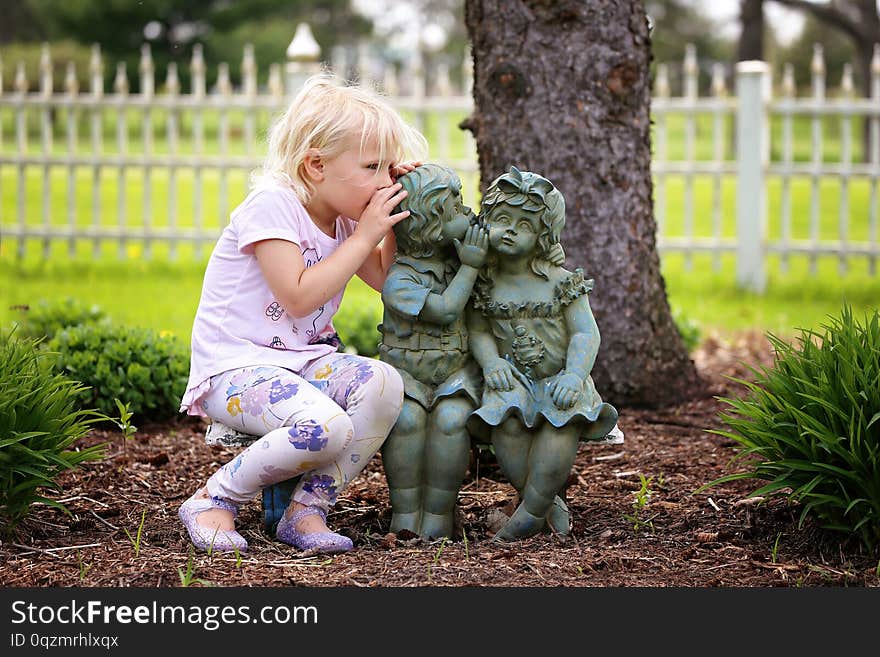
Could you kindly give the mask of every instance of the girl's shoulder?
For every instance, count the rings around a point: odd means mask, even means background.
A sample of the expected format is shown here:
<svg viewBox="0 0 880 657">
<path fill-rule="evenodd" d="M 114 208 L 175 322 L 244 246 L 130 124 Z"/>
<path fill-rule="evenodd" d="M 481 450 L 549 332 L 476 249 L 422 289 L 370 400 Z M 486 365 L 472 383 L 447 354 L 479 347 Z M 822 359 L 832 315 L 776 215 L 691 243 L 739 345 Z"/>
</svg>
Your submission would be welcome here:
<svg viewBox="0 0 880 657">
<path fill-rule="evenodd" d="M 554 299 L 565 305 L 584 295 L 588 294 L 594 287 L 594 279 L 585 279 L 583 270 L 580 268 L 570 271 L 560 267 L 553 267 L 549 274 L 551 282 L 554 284 Z"/>
</svg>

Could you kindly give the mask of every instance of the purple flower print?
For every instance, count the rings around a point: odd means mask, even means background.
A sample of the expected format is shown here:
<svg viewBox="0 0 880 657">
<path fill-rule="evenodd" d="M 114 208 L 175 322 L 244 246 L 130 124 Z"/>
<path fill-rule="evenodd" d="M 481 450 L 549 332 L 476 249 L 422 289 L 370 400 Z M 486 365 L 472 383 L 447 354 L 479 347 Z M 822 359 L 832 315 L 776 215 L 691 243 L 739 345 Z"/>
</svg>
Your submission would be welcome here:
<svg viewBox="0 0 880 657">
<path fill-rule="evenodd" d="M 348 409 L 348 402 L 354 392 L 362 385 L 371 379 L 375 373 L 370 364 L 356 358 L 346 357 L 336 364 L 335 376 L 331 383 L 328 394 L 335 402 L 344 408 Z"/>
<path fill-rule="evenodd" d="M 336 503 L 337 493 L 337 489 L 333 477 L 329 475 L 319 475 L 315 474 L 310 476 L 302 485 L 302 490 L 307 493 L 326 499 L 331 505 Z"/>
<path fill-rule="evenodd" d="M 234 476 L 241 466 L 242 464 L 243 458 L 240 454 L 232 463 L 225 466 L 229 469 L 229 473 L 230 477 L 234 477 Z"/>
<path fill-rule="evenodd" d="M 241 393 L 241 397 L 242 407 L 244 411 L 258 417 L 262 413 L 269 400 L 269 391 L 264 381 L 258 382 L 254 385 Z"/>
<path fill-rule="evenodd" d="M 291 382 L 285 382 L 275 379 L 272 383 L 269 393 L 269 402 L 273 404 L 285 399 L 289 399 L 297 393 L 299 385 Z"/>
<path fill-rule="evenodd" d="M 352 453 L 350 459 L 352 464 L 357 464 L 360 460 L 360 454 L 354 453 Z"/>
<path fill-rule="evenodd" d="M 306 420 L 301 422 L 295 422 L 288 432 L 288 440 L 296 449 L 306 449 L 309 451 L 319 451 L 325 447 L 328 441 L 328 437 L 324 433 L 322 426 L 317 423 L 313 420 Z"/>
</svg>

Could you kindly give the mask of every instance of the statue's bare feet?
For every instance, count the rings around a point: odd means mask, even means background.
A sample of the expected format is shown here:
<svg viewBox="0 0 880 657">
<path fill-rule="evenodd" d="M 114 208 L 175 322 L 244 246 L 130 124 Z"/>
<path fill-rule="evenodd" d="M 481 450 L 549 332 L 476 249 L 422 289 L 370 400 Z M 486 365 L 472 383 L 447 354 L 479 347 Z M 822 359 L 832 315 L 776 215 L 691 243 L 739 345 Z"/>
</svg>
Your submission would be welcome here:
<svg viewBox="0 0 880 657">
<path fill-rule="evenodd" d="M 568 535 L 571 530 L 571 522 L 569 509 L 564 501 L 558 496 L 556 496 L 546 516 L 546 520 L 551 530 L 556 533 L 562 535 Z"/>
<path fill-rule="evenodd" d="M 393 513 L 390 528 L 391 533 L 399 533 L 404 530 L 410 531 L 415 534 L 419 534 L 421 515 L 421 511 L 404 513 Z"/>
<path fill-rule="evenodd" d="M 511 541 L 530 537 L 540 532 L 545 525 L 545 518 L 535 516 L 525 509 L 524 504 L 521 503 L 506 524 L 495 535 L 493 540 L 498 541 Z"/>
<path fill-rule="evenodd" d="M 435 514 L 425 511 L 422 518 L 420 535 L 425 538 L 451 537 L 454 529 L 454 517 L 452 512 L 441 514 Z"/>
</svg>

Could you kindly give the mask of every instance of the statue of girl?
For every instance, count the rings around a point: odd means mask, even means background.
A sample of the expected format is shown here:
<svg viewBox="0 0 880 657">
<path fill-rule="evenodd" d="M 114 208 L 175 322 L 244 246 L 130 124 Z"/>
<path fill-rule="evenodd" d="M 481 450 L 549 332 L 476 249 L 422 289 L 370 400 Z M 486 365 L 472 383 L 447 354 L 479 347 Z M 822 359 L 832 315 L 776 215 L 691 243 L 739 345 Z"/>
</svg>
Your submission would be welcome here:
<svg viewBox="0 0 880 657">
<path fill-rule="evenodd" d="M 541 532 L 559 502 L 558 494 L 568 479 L 581 440 L 619 442 L 616 409 L 601 400 L 590 375 L 600 344 L 599 332 L 587 298 L 594 281 L 584 279 L 582 269 L 571 272 L 547 261 L 558 240 L 566 218 L 563 195 L 544 177 L 514 168 L 491 183 L 482 201 L 481 216 L 489 228 L 490 256 L 476 284 L 468 321 L 472 355 L 481 367 L 485 383 L 481 405 L 468 420 L 474 431 L 488 428 L 499 466 L 519 494 L 521 502 L 510 519 L 495 535 L 496 540 L 516 540 Z M 560 511 L 567 526 L 568 511 Z"/>
<path fill-rule="evenodd" d="M 462 204 L 460 178 L 450 169 L 434 164 L 422 165 L 398 179 L 408 193 L 395 212 L 410 210 L 410 216 L 393 226 L 398 250 L 382 290 L 384 311 L 381 329 L 380 359 L 396 367 L 404 380 L 404 405 L 396 424 L 382 448 L 383 463 L 389 488 L 392 511 L 391 532 L 408 530 L 425 537 L 451 537 L 454 529 L 454 506 L 470 461 L 470 436 L 465 426 L 467 419 L 479 403 L 482 382 L 479 368 L 469 355 L 465 308 L 488 251 L 488 231 L 477 224 L 473 212 Z"/>
</svg>

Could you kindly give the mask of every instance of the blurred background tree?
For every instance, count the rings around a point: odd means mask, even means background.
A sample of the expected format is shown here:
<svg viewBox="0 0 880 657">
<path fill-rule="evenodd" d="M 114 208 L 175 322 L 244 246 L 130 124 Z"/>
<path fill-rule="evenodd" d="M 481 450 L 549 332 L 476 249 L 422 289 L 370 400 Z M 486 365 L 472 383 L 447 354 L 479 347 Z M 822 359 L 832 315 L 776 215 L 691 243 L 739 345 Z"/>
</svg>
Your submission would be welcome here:
<svg viewBox="0 0 880 657">
<path fill-rule="evenodd" d="M 284 61 L 284 54 L 299 21 L 308 21 L 323 53 L 329 53 L 336 44 L 354 42 L 372 33 L 371 21 L 353 8 L 350 0 L 298 0 L 292 3 L 273 0 L 153 0 L 78 0 L 74 2 L 57 2 L 53 0 L 0 0 L 0 10 L 3 16 L 0 39 L 4 54 L 4 77 L 10 74 L 19 58 L 27 62 L 30 85 L 36 86 L 35 70 L 41 40 L 51 41 L 55 56 L 57 43 L 78 43 L 81 52 L 71 54 L 69 45 L 64 54 L 78 62 L 86 61 L 91 43 L 100 43 L 105 60 L 105 84 L 109 85 L 115 73 L 115 62 L 126 62 L 132 91 L 138 90 L 138 66 L 141 44 L 149 42 L 158 73 L 156 83 L 162 83 L 168 62 L 176 61 L 183 88 L 189 89 L 190 65 L 193 44 L 203 43 L 209 86 L 215 82 L 218 62 L 228 61 L 233 84 L 238 84 L 244 43 L 254 44 L 260 83 L 265 83 L 270 63 Z"/>
</svg>

